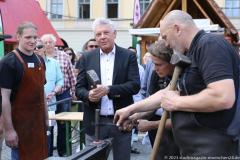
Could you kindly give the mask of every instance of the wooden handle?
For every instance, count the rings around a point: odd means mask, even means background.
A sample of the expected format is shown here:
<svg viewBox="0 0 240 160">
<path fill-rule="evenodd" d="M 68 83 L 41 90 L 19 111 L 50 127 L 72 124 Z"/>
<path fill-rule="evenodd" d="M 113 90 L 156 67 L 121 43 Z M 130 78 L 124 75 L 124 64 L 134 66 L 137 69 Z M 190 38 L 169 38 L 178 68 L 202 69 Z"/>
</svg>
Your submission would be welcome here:
<svg viewBox="0 0 240 160">
<path fill-rule="evenodd" d="M 161 140 L 165 126 L 166 120 L 167 120 L 168 112 L 166 111 L 164 111 L 159 124 L 157 132 L 155 139 L 153 148 L 151 154 L 151 158 L 149 159 L 153 160 L 156 160 Z M 170 90 L 175 90 L 178 78 L 182 70 L 180 67 L 176 66 L 174 69 L 174 71 L 172 79 L 169 85 L 170 85 L 169 91 Z"/>
</svg>

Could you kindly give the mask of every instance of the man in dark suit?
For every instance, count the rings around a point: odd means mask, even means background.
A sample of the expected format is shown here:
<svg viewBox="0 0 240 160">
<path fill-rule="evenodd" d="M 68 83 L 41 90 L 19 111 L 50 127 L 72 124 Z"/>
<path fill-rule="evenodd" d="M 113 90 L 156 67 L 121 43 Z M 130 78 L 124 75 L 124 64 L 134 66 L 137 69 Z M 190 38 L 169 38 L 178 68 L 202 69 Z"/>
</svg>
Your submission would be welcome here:
<svg viewBox="0 0 240 160">
<path fill-rule="evenodd" d="M 114 41 L 116 37 L 116 28 L 112 21 L 101 18 L 95 20 L 93 24 L 93 29 L 95 36 L 95 38 L 99 45 L 99 48 L 82 55 L 79 67 L 80 72 L 77 78 L 76 95 L 79 99 L 83 100 L 86 104 L 84 108 L 84 124 L 86 135 L 86 143 L 87 145 L 94 140 L 94 125 L 92 125 L 94 122 L 95 109 L 100 108 L 100 123 L 108 124 L 113 122 L 113 119 L 115 111 L 128 105 L 133 103 L 133 95 L 138 93 L 140 86 L 140 81 L 136 56 L 135 54 L 128 50 L 117 46 Z M 131 142 L 131 132 L 123 132 L 113 125 L 102 125 L 100 128 L 100 139 L 103 139 L 113 137 L 113 154 L 114 160 L 130 160 Z M 85 73 L 90 70 L 94 70 L 100 78 L 100 84 L 96 88 L 92 88 L 92 85 Z"/>
</svg>

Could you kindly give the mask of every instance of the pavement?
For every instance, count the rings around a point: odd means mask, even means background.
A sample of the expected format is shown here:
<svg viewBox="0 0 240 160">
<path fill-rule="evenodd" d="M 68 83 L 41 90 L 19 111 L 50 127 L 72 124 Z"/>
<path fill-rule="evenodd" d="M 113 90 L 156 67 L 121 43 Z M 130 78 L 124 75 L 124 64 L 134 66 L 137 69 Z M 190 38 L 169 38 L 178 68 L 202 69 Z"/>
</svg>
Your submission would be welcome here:
<svg viewBox="0 0 240 160">
<path fill-rule="evenodd" d="M 142 141 L 144 137 L 144 134 L 138 134 L 138 139 L 134 142 L 132 147 L 137 149 L 140 153 L 139 154 L 131 153 L 131 160 L 144 160 L 149 159 L 151 151 L 151 146 L 149 142 L 147 140 L 146 144 L 142 144 Z M 5 144 L 5 142 L 3 142 L 2 155 L 2 160 L 11 160 L 11 155 L 9 147 L 8 148 Z M 69 158 L 65 157 L 64 158 L 60 157 L 59 158 L 56 150 L 54 150 L 54 156 L 47 159 L 50 160 L 69 160 Z M 112 153 L 110 153 L 108 160 L 113 160 L 112 155 Z M 75 151 L 76 153 L 77 147 L 73 145 L 73 154 Z"/>
</svg>

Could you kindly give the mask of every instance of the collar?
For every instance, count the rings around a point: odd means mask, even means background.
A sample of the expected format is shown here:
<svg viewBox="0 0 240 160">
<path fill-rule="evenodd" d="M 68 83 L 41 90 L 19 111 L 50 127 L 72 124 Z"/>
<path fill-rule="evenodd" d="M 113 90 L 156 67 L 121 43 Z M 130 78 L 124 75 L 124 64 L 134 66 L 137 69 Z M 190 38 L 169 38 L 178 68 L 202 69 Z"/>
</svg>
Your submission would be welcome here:
<svg viewBox="0 0 240 160">
<path fill-rule="evenodd" d="M 45 55 L 44 58 L 44 60 L 48 62 L 49 60 L 50 62 L 50 57 L 49 57 Z"/>
<path fill-rule="evenodd" d="M 100 50 L 100 55 L 111 54 L 115 55 L 114 54 L 116 53 L 116 49 L 115 44 L 113 48 L 114 49 L 111 49 L 113 50 L 108 53 L 104 53 L 102 50 L 101 48 Z"/>
<path fill-rule="evenodd" d="M 197 31 L 199 32 L 197 33 L 192 41 L 187 53 L 188 53 L 195 47 L 199 40 L 203 35 L 205 35 L 206 32 L 203 30 L 199 30 L 201 31 Z"/>
</svg>

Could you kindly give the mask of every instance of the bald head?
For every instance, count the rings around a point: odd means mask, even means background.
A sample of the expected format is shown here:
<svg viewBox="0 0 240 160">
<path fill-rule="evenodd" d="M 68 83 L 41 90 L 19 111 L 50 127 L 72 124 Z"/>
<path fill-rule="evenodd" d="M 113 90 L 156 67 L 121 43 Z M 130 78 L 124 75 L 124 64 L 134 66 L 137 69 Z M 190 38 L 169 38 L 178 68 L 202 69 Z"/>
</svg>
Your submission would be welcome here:
<svg viewBox="0 0 240 160">
<path fill-rule="evenodd" d="M 167 46 L 175 50 L 180 53 L 184 53 L 190 46 L 192 40 L 199 30 L 195 24 L 191 16 L 187 13 L 183 11 L 179 10 L 174 10 L 170 12 L 160 21 L 160 34 L 161 38 L 165 40 Z"/>
<path fill-rule="evenodd" d="M 191 27 L 191 25 L 195 26 L 195 24 L 191 16 L 187 13 L 183 11 L 179 10 L 174 10 L 170 12 L 163 18 L 162 22 L 163 20 L 164 24 L 169 25 L 176 23 L 189 26 L 190 25 Z"/>
</svg>

